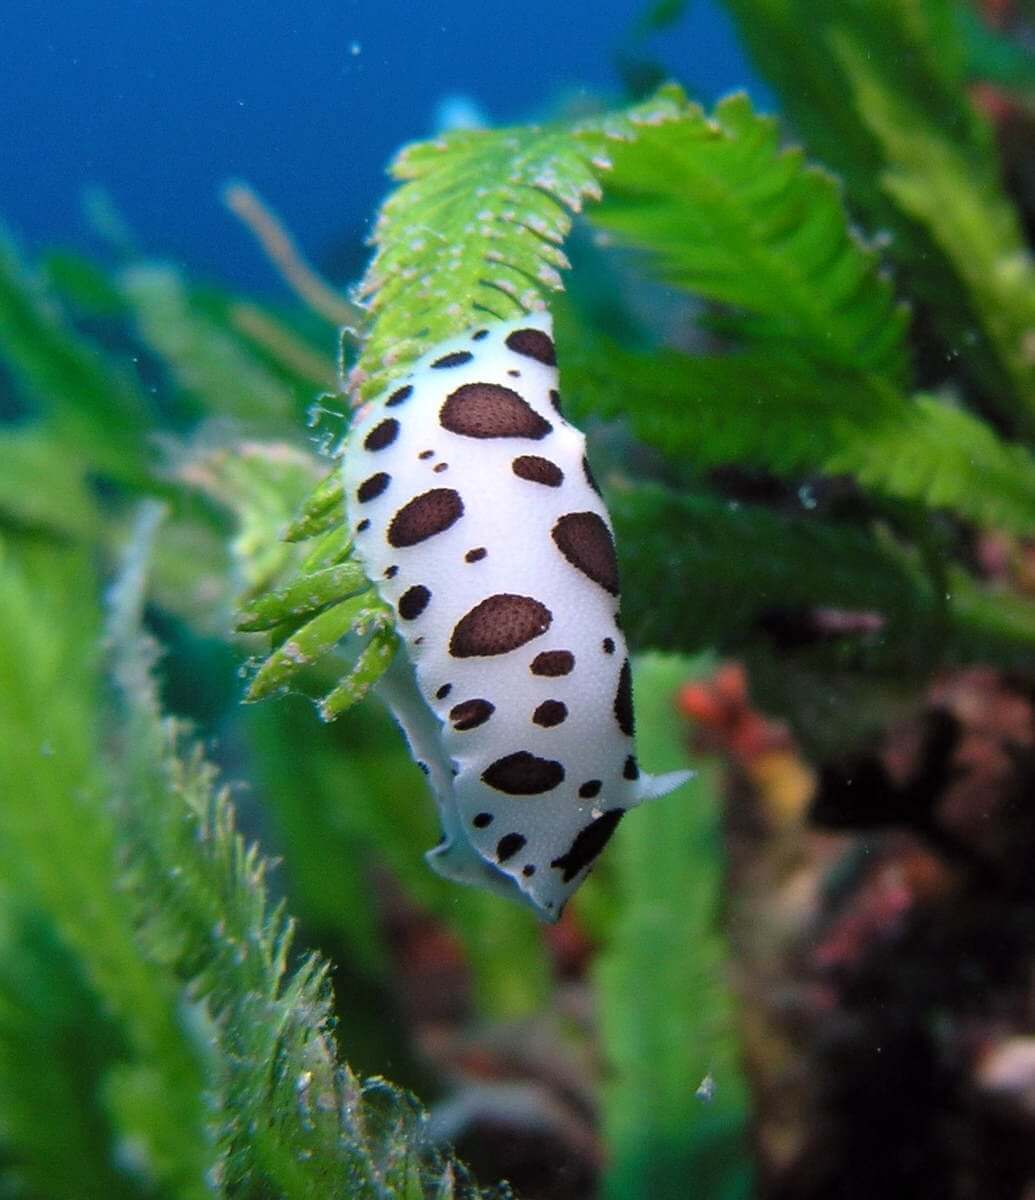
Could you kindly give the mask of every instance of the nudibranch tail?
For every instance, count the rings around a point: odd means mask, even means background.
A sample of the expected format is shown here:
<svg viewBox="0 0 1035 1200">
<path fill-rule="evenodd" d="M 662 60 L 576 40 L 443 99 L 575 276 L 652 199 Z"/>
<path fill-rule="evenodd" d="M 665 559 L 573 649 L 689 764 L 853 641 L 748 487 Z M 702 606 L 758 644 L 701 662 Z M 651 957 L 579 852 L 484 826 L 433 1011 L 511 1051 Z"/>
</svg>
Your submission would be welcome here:
<svg viewBox="0 0 1035 1200">
<path fill-rule="evenodd" d="M 641 774 L 640 785 L 638 792 L 638 803 L 642 803 L 669 795 L 695 776 L 694 770 L 684 769 L 657 775 Z"/>
</svg>

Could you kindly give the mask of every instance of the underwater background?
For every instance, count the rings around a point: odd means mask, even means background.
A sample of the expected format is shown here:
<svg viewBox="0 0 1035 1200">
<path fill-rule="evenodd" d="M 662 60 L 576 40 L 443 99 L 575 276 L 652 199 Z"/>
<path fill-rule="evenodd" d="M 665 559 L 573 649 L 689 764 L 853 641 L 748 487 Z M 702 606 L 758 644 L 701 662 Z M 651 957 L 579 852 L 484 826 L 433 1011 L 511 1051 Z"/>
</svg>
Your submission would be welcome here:
<svg viewBox="0 0 1035 1200">
<path fill-rule="evenodd" d="M 0 1200 L 523 1198 L 850 1200 L 875 1197 L 1029 1200 L 1035 1195 L 1035 12 L 1032 0 L 663 0 L 636 2 L 230 4 L 5 0 L 0 78 Z M 586 478 L 611 511 L 636 706 L 636 752 L 645 772 L 694 770 L 684 787 L 627 813 L 558 921 L 432 873 L 423 857 L 441 835 L 429 785 L 377 695 L 406 629 L 356 551 L 341 462 L 357 408 L 386 404 L 419 358 L 450 338 L 547 308 L 553 319 L 562 412 L 587 435 Z"/>
<path fill-rule="evenodd" d="M 230 226 L 216 199 L 227 178 L 244 177 L 289 218 L 312 255 L 351 277 L 363 268 L 361 240 L 385 191 L 384 167 L 399 145 L 465 119 L 500 124 L 542 117 L 560 100 L 620 95 L 619 62 L 641 13 L 635 4 L 546 3 L 431 4 L 403 0 L 309 3 L 292 8 L 267 0 L 246 5 L 77 0 L 55 9 L 25 0 L 4 5 L 5 68 L 0 83 L 0 137 L 4 146 L 0 209 L 24 239 L 68 241 L 86 236 L 81 206 L 83 188 L 103 187 L 152 250 L 235 285 L 270 290 L 269 272 L 248 244 L 227 245 Z M 711 0 L 691 4 L 663 34 L 647 31 L 635 41 L 639 58 L 650 56 L 708 102 L 753 78 L 729 18 Z"/>
</svg>

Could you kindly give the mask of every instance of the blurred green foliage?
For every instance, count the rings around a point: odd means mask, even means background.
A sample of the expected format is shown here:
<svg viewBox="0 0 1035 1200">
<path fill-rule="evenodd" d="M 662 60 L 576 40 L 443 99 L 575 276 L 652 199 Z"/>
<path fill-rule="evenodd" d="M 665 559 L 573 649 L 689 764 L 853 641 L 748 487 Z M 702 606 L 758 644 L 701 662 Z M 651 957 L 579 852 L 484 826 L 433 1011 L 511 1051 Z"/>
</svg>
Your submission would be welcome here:
<svg viewBox="0 0 1035 1200">
<path fill-rule="evenodd" d="M 1031 435 L 1035 398 L 1035 364 L 1023 344 L 1033 325 L 1034 270 L 1017 210 L 1004 192 L 991 131 L 969 102 L 965 89 L 972 61 L 957 5 L 946 0 L 851 2 L 818 8 L 806 0 L 727 0 L 756 63 L 776 89 L 785 112 L 813 155 L 840 174 L 849 202 L 871 230 L 888 232 L 888 252 L 908 293 L 929 316 L 945 352 L 957 357 L 956 368 L 975 389 L 975 401 L 1014 429 Z"/>
<path fill-rule="evenodd" d="M 725 945 L 718 926 L 723 874 L 720 783 L 716 764 L 702 761 L 678 804 L 647 806 L 615 848 L 612 867 L 616 904 L 613 926 L 596 964 L 602 1042 L 608 1048 L 610 1072 L 604 1087 L 605 1136 L 614 1159 L 604 1195 L 625 1200 L 679 1196 L 690 1178 L 703 1197 L 732 1200 L 751 1194 L 745 1124 L 747 1101 L 739 1067 L 730 992 L 724 984 Z M 640 751 L 646 760 L 664 769 L 681 767 L 687 756 L 670 718 L 671 698 L 682 683 L 702 673 L 709 663 L 651 654 L 638 663 Z M 679 920 L 673 920 L 672 897 L 678 897 Z"/>
<path fill-rule="evenodd" d="M 54 251 L 30 265 L 8 237 L 0 248 L 0 1168 L 5 1193 L 34 1197 L 474 1196 L 464 1169 L 429 1145 L 420 1110 L 392 1085 L 361 1081 L 339 1060 L 325 950 L 342 963 L 339 1042 L 369 1070 L 388 1052 L 405 1082 L 425 1080 L 399 1028 L 404 1006 L 386 912 L 407 905 L 449 935 L 470 974 L 473 1024 L 495 1027 L 540 1013 L 558 998 L 555 954 L 532 914 L 432 875 L 421 857 L 436 835 L 422 779 L 383 712 L 361 700 L 397 649 L 390 616 L 351 555 L 333 450 L 347 430 L 348 402 L 335 391 L 334 330 L 305 310 L 239 299 L 138 255 L 115 213 L 93 196 L 112 241 L 107 259 Z M 802 0 L 730 0 L 729 5 L 805 151 L 786 145 L 786 128 L 735 95 L 707 114 L 673 86 L 623 111 L 542 127 L 460 133 L 401 151 L 362 294 L 369 303 L 361 350 L 344 346 L 354 385 L 369 396 L 431 342 L 490 314 L 510 316 L 550 299 L 556 322 L 565 409 L 585 424 L 618 531 L 628 632 L 640 658 L 636 691 L 643 759 L 653 771 L 683 762 L 672 693 L 719 652 L 744 656 L 758 696 L 818 754 L 833 753 L 882 723 L 941 666 L 962 661 L 1030 669 L 1035 657 L 1035 604 L 1008 576 L 989 581 L 972 550 L 990 532 L 1011 548 L 1035 532 L 1035 272 L 1022 230 L 1031 218 L 1003 188 L 992 133 L 963 90 L 976 72 L 1004 87 L 1031 87 L 1014 46 L 944 0 L 811 5 Z M 597 1026 L 570 1036 L 596 1053 L 608 1197 L 683 1197 L 688 1176 L 703 1197 L 749 1193 L 748 1118 L 721 927 L 721 783 L 712 764 L 681 793 L 631 816 L 573 906 L 572 925 L 590 945 Z M 237 797 L 243 824 L 284 856 L 279 876 L 240 832 L 228 792 L 185 720 L 252 786 Z M 780 639 L 777 621 L 823 609 L 873 617 L 835 638 Z M 572 220 L 590 202 L 569 294 L 559 296 Z M 682 6 L 652 4 L 634 37 L 664 28 Z M 612 280 L 605 321 L 593 281 Z"/>
</svg>

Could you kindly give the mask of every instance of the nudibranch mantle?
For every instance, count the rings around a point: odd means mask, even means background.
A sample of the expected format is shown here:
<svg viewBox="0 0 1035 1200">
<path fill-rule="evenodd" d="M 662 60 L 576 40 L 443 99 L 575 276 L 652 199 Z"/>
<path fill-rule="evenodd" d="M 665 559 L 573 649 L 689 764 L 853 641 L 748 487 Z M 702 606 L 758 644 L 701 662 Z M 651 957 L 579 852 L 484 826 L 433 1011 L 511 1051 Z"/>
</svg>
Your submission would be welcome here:
<svg viewBox="0 0 1035 1200">
<path fill-rule="evenodd" d="M 444 838 L 426 857 L 438 874 L 529 902 L 546 920 L 556 920 L 627 810 L 684 782 L 688 771 L 652 778 L 640 770 L 635 756 L 631 672 L 619 618 L 619 585 L 611 522 L 585 458 L 585 437 L 562 416 L 550 317 L 539 314 L 477 327 L 429 351 L 383 395 L 360 411 L 348 436 L 343 467 L 349 524 L 358 556 L 383 598 L 396 611 L 402 649 L 378 686 L 433 787 Z"/>
</svg>

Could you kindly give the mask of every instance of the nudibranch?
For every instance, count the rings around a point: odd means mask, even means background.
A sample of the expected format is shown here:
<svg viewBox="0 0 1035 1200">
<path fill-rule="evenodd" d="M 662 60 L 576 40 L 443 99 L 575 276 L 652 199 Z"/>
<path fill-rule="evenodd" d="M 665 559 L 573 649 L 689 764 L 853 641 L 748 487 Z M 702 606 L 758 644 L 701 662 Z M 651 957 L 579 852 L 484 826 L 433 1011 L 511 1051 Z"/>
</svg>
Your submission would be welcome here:
<svg viewBox="0 0 1035 1200">
<path fill-rule="evenodd" d="M 540 314 L 474 328 L 428 352 L 383 395 L 359 412 L 347 440 L 343 469 L 349 523 L 357 555 L 381 595 L 396 613 L 401 650 L 378 685 L 431 784 L 444 837 L 426 856 L 433 869 L 452 880 L 481 885 L 532 905 L 546 920 L 556 920 L 628 809 L 680 786 L 688 771 L 653 778 L 642 771 L 635 755 L 631 669 L 619 620 L 619 581 L 611 522 L 586 460 L 584 436 L 562 416 L 550 318 Z"/>
</svg>

